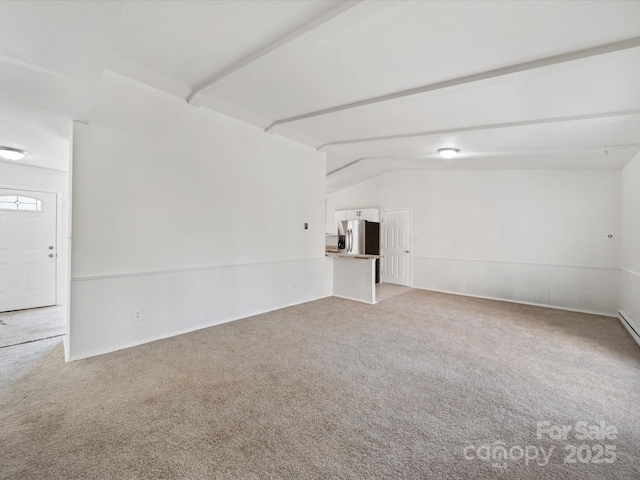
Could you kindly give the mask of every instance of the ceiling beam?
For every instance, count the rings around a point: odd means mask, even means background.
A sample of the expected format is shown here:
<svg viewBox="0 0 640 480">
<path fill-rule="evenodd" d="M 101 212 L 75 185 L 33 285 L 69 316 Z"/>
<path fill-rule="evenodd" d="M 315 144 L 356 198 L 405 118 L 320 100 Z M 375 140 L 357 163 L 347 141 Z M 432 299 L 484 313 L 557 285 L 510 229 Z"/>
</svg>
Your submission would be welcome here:
<svg viewBox="0 0 640 480">
<path fill-rule="evenodd" d="M 519 150 L 515 150 L 495 152 L 488 152 L 477 154 L 456 157 L 456 159 L 462 160 L 472 158 L 501 157 L 513 157 L 536 154 L 539 155 L 546 155 L 562 153 L 588 152 L 591 151 L 603 151 L 607 156 L 609 151 L 624 150 L 635 150 L 640 149 L 640 143 L 630 143 L 632 144 L 608 145 L 604 145 L 588 147 L 553 149 Z M 445 160 L 438 154 L 433 154 L 423 154 L 411 155 L 362 157 L 341 166 L 327 173 L 326 177 L 330 176 L 364 161 L 383 160 L 418 160 L 422 159 L 429 160 Z"/>
<path fill-rule="evenodd" d="M 608 112 L 593 114 L 578 115 L 511 122 L 488 124 L 471 126 L 449 129 L 436 130 L 403 134 L 389 135 L 371 137 L 339 141 L 326 143 L 317 148 L 318 151 L 331 147 L 379 141 L 405 139 L 409 138 L 448 135 L 452 134 L 486 130 L 557 123 L 580 121 L 598 119 L 610 118 L 634 115 L 640 115 L 640 109 Z"/>
<path fill-rule="evenodd" d="M 613 53 L 634 48 L 640 47 L 640 37 L 634 37 L 629 39 L 558 55 L 479 73 L 413 88 L 385 95 L 374 97 L 329 108 L 315 111 L 278 120 L 266 128 L 267 133 L 278 126 L 313 118 L 386 102 L 403 99 L 407 97 L 418 95 L 500 77 L 561 64 L 596 56 Z"/>
<path fill-rule="evenodd" d="M 327 177 L 347 168 L 352 166 L 364 160 L 368 160 L 375 159 L 372 157 L 370 158 L 364 157 L 355 160 L 344 165 L 327 173 L 326 175 Z"/>
<path fill-rule="evenodd" d="M 370 2 L 362 0 L 346 0 L 335 8 L 295 31 L 275 42 L 244 58 L 222 71 L 217 73 L 196 86 L 187 98 L 187 102 L 197 106 L 201 106 L 200 98 L 204 91 L 210 89 L 235 73 L 275 53 L 285 56 L 304 49 L 307 42 L 319 36 L 332 35 L 339 31 L 343 31 L 365 21 L 373 16 L 405 1 L 406 0 L 391 0 L 384 2 Z"/>
</svg>

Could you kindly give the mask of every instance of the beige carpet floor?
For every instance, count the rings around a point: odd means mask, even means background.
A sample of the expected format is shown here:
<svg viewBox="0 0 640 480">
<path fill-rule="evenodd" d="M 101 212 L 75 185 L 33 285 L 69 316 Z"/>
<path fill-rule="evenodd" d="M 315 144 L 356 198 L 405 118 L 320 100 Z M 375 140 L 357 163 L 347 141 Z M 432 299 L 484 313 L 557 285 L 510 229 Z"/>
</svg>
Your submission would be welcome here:
<svg viewBox="0 0 640 480">
<path fill-rule="evenodd" d="M 394 297 L 408 292 L 413 288 L 405 286 L 386 283 L 380 283 L 375 286 L 376 301 L 379 302 L 387 300 Z"/>
<path fill-rule="evenodd" d="M 0 478 L 20 479 L 178 478 L 261 479 L 408 478 L 413 479 L 640 479 L 640 349 L 615 318 L 611 318 L 414 290 L 371 306 L 332 297 L 87 360 L 63 364 L 61 343 L 43 346 L 42 357 L 0 394 Z M 594 425 L 604 422 L 618 431 L 614 439 L 575 440 L 575 424 L 582 421 Z M 566 441 L 536 436 L 537 422 L 572 426 Z M 520 458 L 520 447 L 532 457 L 533 448 L 554 449 L 546 466 Z M 503 444 L 511 454 L 503 463 L 484 459 L 486 450 Z M 600 463 L 599 444 L 615 446 L 614 463 Z M 589 462 L 564 463 L 572 445 L 580 449 L 580 458 Z"/>
</svg>

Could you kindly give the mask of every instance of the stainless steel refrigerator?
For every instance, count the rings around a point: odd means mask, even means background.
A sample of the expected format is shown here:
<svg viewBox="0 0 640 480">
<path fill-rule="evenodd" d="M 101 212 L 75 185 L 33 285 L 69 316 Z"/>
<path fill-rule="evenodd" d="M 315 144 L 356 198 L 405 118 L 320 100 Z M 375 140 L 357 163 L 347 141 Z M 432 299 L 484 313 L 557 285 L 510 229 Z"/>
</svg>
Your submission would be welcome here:
<svg viewBox="0 0 640 480">
<path fill-rule="evenodd" d="M 380 234 L 379 223 L 362 220 L 350 220 L 346 221 L 342 221 L 338 224 L 339 234 L 341 236 L 339 244 L 344 247 L 339 249 L 340 253 L 355 255 L 369 254 L 376 255 L 380 255 Z M 380 264 L 379 259 L 376 262 L 376 283 L 380 283 Z"/>
</svg>

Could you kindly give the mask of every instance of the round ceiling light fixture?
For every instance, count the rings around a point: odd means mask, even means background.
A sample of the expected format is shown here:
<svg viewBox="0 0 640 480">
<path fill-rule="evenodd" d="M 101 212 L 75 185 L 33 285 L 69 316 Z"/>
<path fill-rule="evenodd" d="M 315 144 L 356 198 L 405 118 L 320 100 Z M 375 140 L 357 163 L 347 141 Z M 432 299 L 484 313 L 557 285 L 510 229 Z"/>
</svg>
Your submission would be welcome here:
<svg viewBox="0 0 640 480">
<path fill-rule="evenodd" d="M 450 159 L 455 157 L 459 152 L 459 149 L 447 147 L 448 148 L 442 148 L 438 149 L 438 151 L 441 156 L 442 157 L 446 159 Z"/>
<path fill-rule="evenodd" d="M 23 159 L 28 153 L 26 151 L 10 147 L 0 146 L 0 156 L 6 160 L 17 161 Z"/>
</svg>

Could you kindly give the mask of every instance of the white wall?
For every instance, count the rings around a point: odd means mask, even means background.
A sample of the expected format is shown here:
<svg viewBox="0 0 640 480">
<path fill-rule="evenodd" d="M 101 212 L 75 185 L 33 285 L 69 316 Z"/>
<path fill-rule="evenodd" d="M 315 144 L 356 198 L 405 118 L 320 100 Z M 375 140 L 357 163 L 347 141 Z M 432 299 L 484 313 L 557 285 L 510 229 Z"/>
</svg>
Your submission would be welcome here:
<svg viewBox="0 0 640 480">
<path fill-rule="evenodd" d="M 56 300 L 58 305 L 66 304 L 68 288 L 68 256 L 69 234 L 69 211 L 68 207 L 69 191 L 69 173 L 56 170 L 4 162 L 0 162 L 0 188 L 12 188 L 39 191 L 53 192 L 57 194 L 57 237 L 58 255 L 57 259 Z"/>
<path fill-rule="evenodd" d="M 191 107 L 181 99 L 107 71 L 90 125 L 74 124 L 73 197 L 73 227 L 70 359 L 80 358 L 331 295 L 331 262 L 324 257 L 324 156 L 312 149 L 209 110 Z M 133 321 L 133 309 L 142 309 L 142 321 Z"/>
<path fill-rule="evenodd" d="M 470 171 L 412 171 L 396 172 L 376 178 L 331 195 L 328 203 L 338 209 L 367 207 L 390 208 L 411 208 L 413 219 L 412 260 L 414 287 L 512 300 L 615 315 L 618 307 L 620 242 L 620 171 L 608 170 L 474 170 Z M 609 232 L 616 236 L 613 240 L 606 239 Z M 490 285 L 495 279 L 496 287 Z"/>
<path fill-rule="evenodd" d="M 622 234 L 621 257 L 621 292 L 620 307 L 625 317 L 633 323 L 636 332 L 640 332 L 640 153 L 638 153 L 622 171 Z"/>
</svg>

